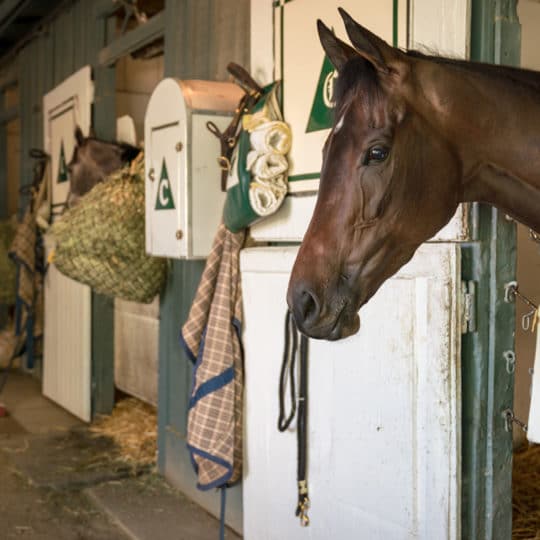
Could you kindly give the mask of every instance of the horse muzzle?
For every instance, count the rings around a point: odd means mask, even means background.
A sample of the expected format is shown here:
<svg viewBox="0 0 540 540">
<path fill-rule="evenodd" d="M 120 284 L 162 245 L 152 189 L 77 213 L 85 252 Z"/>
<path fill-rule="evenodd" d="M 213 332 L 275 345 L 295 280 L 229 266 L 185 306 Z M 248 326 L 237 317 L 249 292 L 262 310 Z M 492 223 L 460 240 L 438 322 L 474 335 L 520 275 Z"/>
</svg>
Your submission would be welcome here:
<svg viewBox="0 0 540 540">
<path fill-rule="evenodd" d="M 333 341 L 348 337 L 358 332 L 360 325 L 359 313 L 352 309 L 349 301 L 338 297 L 330 303 L 325 304 L 313 290 L 301 284 L 294 285 L 291 283 L 288 293 L 288 305 L 293 314 L 297 326 L 302 333 L 311 338 Z"/>
</svg>

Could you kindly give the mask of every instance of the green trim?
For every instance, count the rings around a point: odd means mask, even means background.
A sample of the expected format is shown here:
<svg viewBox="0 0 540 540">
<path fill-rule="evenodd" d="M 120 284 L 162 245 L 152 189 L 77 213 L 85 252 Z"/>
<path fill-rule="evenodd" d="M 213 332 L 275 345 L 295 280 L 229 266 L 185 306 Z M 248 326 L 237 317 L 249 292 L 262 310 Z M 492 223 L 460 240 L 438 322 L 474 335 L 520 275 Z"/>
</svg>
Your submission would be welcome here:
<svg viewBox="0 0 540 540">
<path fill-rule="evenodd" d="M 308 173 L 289 176 L 288 179 L 289 182 L 293 182 L 305 180 L 319 179 L 320 177 L 320 172 L 318 173 Z"/>
<path fill-rule="evenodd" d="M 503 302 L 504 283 L 515 279 L 516 249 L 515 226 L 505 220 L 503 213 L 487 205 L 473 204 L 470 217 L 470 229 L 473 235 L 472 241 L 462 247 L 462 276 L 465 281 L 474 280 L 477 284 L 477 332 L 463 335 L 462 342 L 462 540 L 492 539 L 511 540 L 512 516 L 512 433 L 505 430 L 502 412 L 513 405 L 513 375 L 507 373 L 503 357 L 504 351 L 514 350 L 515 305 Z M 471 15 L 471 60 L 493 63 L 520 64 L 519 23 L 516 16 L 516 0 L 473 0 Z"/>
<path fill-rule="evenodd" d="M 103 414 L 110 414 L 114 405 L 115 390 L 114 381 L 114 300 L 93 291 L 91 313 L 92 323 L 92 342 L 91 346 L 92 362 L 92 415 Z M 92 123 L 98 136 L 107 139 L 114 139 L 116 134 L 116 105 L 115 101 L 116 71 L 114 67 L 108 67 L 100 66 L 98 62 L 98 54 L 106 44 L 108 35 L 114 35 L 115 23 L 114 18 L 106 19 L 94 17 L 95 30 L 90 43 L 93 57 L 95 95 L 92 113 Z"/>
<path fill-rule="evenodd" d="M 399 0 L 393 0 L 393 25 L 392 42 L 394 47 L 398 47 L 398 8 Z"/>
</svg>

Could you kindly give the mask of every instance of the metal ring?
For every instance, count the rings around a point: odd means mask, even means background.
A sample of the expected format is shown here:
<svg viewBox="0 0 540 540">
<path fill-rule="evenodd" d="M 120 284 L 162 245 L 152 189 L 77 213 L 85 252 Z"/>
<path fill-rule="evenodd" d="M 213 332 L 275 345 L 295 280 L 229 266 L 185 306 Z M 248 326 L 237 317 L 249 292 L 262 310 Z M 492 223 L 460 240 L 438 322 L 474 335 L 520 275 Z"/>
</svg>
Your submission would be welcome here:
<svg viewBox="0 0 540 540">
<path fill-rule="evenodd" d="M 540 234 L 531 229 L 529 229 L 529 235 L 532 240 L 537 243 L 540 243 Z"/>
</svg>

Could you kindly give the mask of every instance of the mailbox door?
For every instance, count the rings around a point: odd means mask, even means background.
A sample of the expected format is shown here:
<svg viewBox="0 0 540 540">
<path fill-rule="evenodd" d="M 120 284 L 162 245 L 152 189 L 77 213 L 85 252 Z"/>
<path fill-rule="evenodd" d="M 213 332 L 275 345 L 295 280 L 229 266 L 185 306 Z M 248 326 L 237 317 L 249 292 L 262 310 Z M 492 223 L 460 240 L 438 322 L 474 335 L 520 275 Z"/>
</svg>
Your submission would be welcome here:
<svg viewBox="0 0 540 540">
<path fill-rule="evenodd" d="M 179 258 L 188 256 L 187 227 L 187 211 L 186 207 L 187 195 L 186 177 L 187 173 L 187 126 L 190 116 L 186 109 L 179 82 L 174 79 L 164 79 L 156 88 L 150 100 L 145 117 L 145 138 L 146 154 L 145 158 L 146 186 L 146 251 L 153 255 Z"/>
</svg>

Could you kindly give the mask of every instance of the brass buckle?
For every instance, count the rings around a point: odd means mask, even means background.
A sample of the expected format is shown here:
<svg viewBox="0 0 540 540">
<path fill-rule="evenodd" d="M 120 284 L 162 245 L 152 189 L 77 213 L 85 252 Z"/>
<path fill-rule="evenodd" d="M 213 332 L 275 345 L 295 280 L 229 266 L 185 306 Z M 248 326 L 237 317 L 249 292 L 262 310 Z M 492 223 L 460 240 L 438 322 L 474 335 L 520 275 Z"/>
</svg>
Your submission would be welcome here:
<svg viewBox="0 0 540 540">
<path fill-rule="evenodd" d="M 306 498 L 299 506 L 299 515 L 300 523 L 302 527 L 306 527 L 310 525 L 310 520 L 307 512 L 310 507 L 310 502 L 308 498 Z"/>
<path fill-rule="evenodd" d="M 229 159 L 225 156 L 221 156 L 217 158 L 217 162 L 221 170 L 230 173 L 231 168 L 231 164 Z"/>
</svg>

